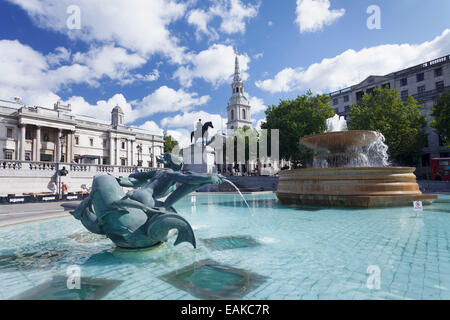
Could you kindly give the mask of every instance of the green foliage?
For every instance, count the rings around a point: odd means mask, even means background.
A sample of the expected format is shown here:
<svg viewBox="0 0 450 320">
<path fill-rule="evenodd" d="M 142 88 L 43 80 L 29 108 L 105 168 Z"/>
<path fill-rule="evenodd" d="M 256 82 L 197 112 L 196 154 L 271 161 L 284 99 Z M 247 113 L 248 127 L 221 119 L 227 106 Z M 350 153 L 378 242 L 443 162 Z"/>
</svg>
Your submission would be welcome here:
<svg viewBox="0 0 450 320">
<path fill-rule="evenodd" d="M 431 127 L 435 128 L 437 132 L 441 137 L 444 145 L 446 146 L 450 146 L 450 92 L 447 93 L 440 96 L 437 104 L 433 106 L 432 113 L 433 120 L 431 124 Z"/>
<path fill-rule="evenodd" d="M 174 147 L 178 145 L 178 141 L 176 141 L 173 137 L 169 135 L 164 138 L 164 152 L 169 152 L 170 154 L 174 148 Z"/>
<path fill-rule="evenodd" d="M 308 135 L 321 133 L 325 131 L 326 127 L 326 119 L 334 116 L 334 110 L 329 103 L 329 96 L 325 94 L 313 96 L 310 90 L 305 95 L 299 96 L 294 100 L 280 100 L 279 106 L 271 105 L 266 111 L 266 122 L 261 125 L 263 129 L 280 129 L 280 158 L 290 160 L 297 166 L 301 163 L 306 163 L 311 162 L 314 154 L 313 151 L 303 146 L 299 142 L 300 138 Z"/>
<path fill-rule="evenodd" d="M 356 104 L 351 106 L 350 113 L 349 130 L 371 130 L 380 132 L 385 136 L 388 147 L 391 160 L 398 165 L 416 165 L 417 161 L 421 154 L 421 149 L 426 146 L 427 133 L 424 130 L 427 122 L 425 117 L 420 115 L 420 106 L 415 99 L 410 95 L 405 102 L 399 97 L 398 90 L 385 89 L 375 88 L 372 94 L 365 94 L 361 100 Z"/>
</svg>

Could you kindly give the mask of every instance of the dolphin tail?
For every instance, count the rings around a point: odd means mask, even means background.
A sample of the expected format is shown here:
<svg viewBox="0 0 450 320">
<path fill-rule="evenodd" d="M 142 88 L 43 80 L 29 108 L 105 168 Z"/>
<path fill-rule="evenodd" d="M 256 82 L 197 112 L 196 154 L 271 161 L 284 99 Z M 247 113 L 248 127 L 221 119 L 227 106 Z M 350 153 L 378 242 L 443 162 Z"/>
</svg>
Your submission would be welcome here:
<svg viewBox="0 0 450 320">
<path fill-rule="evenodd" d="M 154 217 L 149 220 L 147 226 L 147 235 L 156 240 L 163 242 L 167 241 L 168 237 L 169 231 L 175 228 L 178 232 L 177 238 L 174 244 L 175 246 L 181 243 L 186 242 L 190 243 L 196 249 L 196 241 L 194 233 L 189 223 L 182 217 L 176 214 L 168 213 L 166 214 L 162 214 Z"/>
</svg>

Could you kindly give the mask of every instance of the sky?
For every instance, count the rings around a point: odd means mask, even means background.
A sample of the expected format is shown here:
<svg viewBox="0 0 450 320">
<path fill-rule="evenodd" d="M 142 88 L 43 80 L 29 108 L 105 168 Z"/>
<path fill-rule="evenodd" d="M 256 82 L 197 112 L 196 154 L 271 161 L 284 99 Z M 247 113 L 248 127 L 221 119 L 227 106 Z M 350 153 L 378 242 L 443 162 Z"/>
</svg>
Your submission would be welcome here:
<svg viewBox="0 0 450 320">
<path fill-rule="evenodd" d="M 95 0 L 0 0 L 0 99 L 22 98 L 26 105 L 50 107 L 58 100 L 71 104 L 74 114 L 86 115 L 104 121 L 110 121 L 110 111 L 117 103 L 123 108 L 127 124 L 160 133 L 165 130 L 185 146 L 197 120 L 212 121 L 217 131 L 226 128 L 226 106 L 230 96 L 235 54 L 237 49 L 246 92 L 252 106 L 252 118 L 256 128 L 264 121 L 266 105 L 278 104 L 280 99 L 293 99 L 310 89 L 315 93 L 328 93 L 358 83 L 370 75 L 382 75 L 450 54 L 450 1 L 446 0 L 222 0 Z"/>
</svg>

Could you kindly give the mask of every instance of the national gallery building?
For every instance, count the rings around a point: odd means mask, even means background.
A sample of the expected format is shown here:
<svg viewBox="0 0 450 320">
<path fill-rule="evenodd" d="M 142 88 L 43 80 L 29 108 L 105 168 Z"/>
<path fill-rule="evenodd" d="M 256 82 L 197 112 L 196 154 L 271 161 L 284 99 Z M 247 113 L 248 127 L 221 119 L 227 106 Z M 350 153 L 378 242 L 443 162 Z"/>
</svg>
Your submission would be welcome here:
<svg viewBox="0 0 450 320">
<path fill-rule="evenodd" d="M 24 105 L 19 97 L 12 101 L 0 100 L 0 159 L 7 160 L 42 162 L 56 162 L 124 166 L 161 167 L 156 161 L 156 156 L 163 154 L 164 144 L 163 136 L 139 128 L 124 126 L 124 114 L 120 107 L 116 106 L 111 113 L 111 122 L 109 123 L 92 118 L 73 114 L 70 105 L 63 105 L 58 101 L 52 109 L 38 106 L 33 107 Z"/>
</svg>

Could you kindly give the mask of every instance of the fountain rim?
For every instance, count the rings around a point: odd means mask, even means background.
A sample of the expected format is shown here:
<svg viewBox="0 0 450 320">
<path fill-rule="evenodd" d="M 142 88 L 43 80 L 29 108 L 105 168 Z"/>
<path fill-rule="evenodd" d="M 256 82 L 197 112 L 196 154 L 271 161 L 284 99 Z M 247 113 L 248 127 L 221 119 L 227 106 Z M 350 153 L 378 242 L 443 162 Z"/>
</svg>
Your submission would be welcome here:
<svg viewBox="0 0 450 320">
<path fill-rule="evenodd" d="M 406 171 L 413 172 L 417 169 L 414 167 L 390 166 L 379 166 L 377 167 L 343 167 L 321 168 L 306 168 L 286 170 L 280 171 L 278 175 L 287 175 L 290 173 L 313 172 L 321 171 L 322 172 L 345 171 L 380 171 L 384 170 L 405 172 Z"/>
<path fill-rule="evenodd" d="M 335 135 L 339 135 L 345 132 L 358 133 L 362 134 L 373 133 L 378 133 L 377 131 L 371 130 L 344 130 L 342 131 L 338 131 L 326 132 L 315 134 L 308 135 L 301 138 L 300 139 L 301 142 L 304 139 L 306 139 L 317 136 Z"/>
</svg>

